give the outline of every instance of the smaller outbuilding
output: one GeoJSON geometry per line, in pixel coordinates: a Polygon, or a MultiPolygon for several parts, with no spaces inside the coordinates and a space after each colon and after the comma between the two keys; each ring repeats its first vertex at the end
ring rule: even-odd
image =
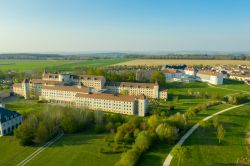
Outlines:
{"type": "Polygon", "coordinates": [[[0,136],[1,136],[12,133],[14,129],[18,127],[21,123],[22,121],[22,117],[20,113],[19,115],[19,113],[15,111],[11,111],[4,108],[0,107],[0,136]]]}

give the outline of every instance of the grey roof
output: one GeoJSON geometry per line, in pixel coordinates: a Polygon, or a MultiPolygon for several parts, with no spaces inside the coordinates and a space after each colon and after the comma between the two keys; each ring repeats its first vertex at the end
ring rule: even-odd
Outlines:
{"type": "Polygon", "coordinates": [[[16,117],[21,116],[21,114],[19,114],[19,113],[15,111],[11,111],[4,108],[1,108],[0,106],[0,123],[4,123],[4,122],[8,121],[7,118],[8,117],[10,119],[12,119],[11,116],[16,117]]]}

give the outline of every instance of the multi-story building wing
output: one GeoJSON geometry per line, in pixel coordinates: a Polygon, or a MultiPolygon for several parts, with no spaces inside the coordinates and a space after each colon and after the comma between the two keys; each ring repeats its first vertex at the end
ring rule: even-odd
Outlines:
{"type": "Polygon", "coordinates": [[[144,95],[149,98],[159,99],[159,85],[156,83],[142,83],[124,82],[107,82],[106,87],[111,93],[117,93],[128,94],[133,96],[144,95]]]}
{"type": "Polygon", "coordinates": [[[207,82],[211,84],[216,84],[214,85],[223,84],[223,74],[210,71],[205,71],[199,70],[201,71],[198,71],[197,75],[197,79],[198,81],[207,82]]]}
{"type": "Polygon", "coordinates": [[[63,83],[63,82],[52,80],[48,80],[36,79],[32,79],[29,81],[30,85],[29,83],[30,89],[30,95],[35,98],[37,98],[41,95],[42,91],[42,87],[45,85],[47,86],[62,85],[63,83]]]}
{"type": "Polygon", "coordinates": [[[55,103],[63,104],[67,104],[74,105],[75,103],[75,96],[77,93],[81,93],[86,94],[90,92],[89,89],[90,88],[79,86],[43,86],[42,89],[42,93],[40,97],[39,98],[40,100],[44,100],[55,103]]]}
{"type": "Polygon", "coordinates": [[[88,75],[82,75],[84,76],[79,76],[80,82],[84,84],[82,85],[89,87],[99,90],[103,89],[105,84],[106,80],[104,76],[100,76],[88,75]]]}
{"type": "Polygon", "coordinates": [[[0,136],[2,136],[13,132],[14,129],[18,127],[18,125],[20,125],[22,121],[22,116],[18,113],[15,111],[11,111],[4,108],[0,107],[0,136]]]}
{"type": "Polygon", "coordinates": [[[70,81],[70,74],[55,74],[49,73],[45,71],[44,72],[42,76],[42,80],[51,81],[56,81],[65,83],[69,83],[70,81]]]}
{"type": "Polygon", "coordinates": [[[146,112],[147,104],[147,100],[145,96],[144,95],[138,96],[121,95],[107,94],[89,94],[77,93],[76,96],[76,106],[79,107],[85,107],[96,110],[100,110],[104,111],[117,113],[130,115],[134,115],[145,116],[146,112]]]}
{"type": "Polygon", "coordinates": [[[20,83],[14,83],[12,89],[13,92],[18,95],[22,96],[26,99],[29,99],[30,97],[30,90],[29,81],[30,80],[26,79],[20,83]]]}
{"type": "Polygon", "coordinates": [[[57,85],[61,85],[64,83],[62,82],[57,81],[53,80],[49,80],[35,79],[27,80],[26,78],[23,82],[19,83],[14,83],[13,86],[12,91],[17,95],[23,96],[27,99],[31,98],[30,97],[34,98],[38,98],[41,94],[42,86],[46,85],[48,86],[57,85]]]}

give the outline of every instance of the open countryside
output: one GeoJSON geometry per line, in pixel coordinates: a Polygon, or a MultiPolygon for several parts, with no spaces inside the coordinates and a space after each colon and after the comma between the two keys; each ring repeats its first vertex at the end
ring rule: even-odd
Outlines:
{"type": "Polygon", "coordinates": [[[186,59],[176,60],[170,59],[166,60],[160,59],[154,60],[156,59],[135,59],[137,60],[132,60],[128,62],[124,62],[116,64],[114,65],[118,65],[135,66],[161,66],[165,64],[172,65],[178,65],[182,64],[191,65],[219,65],[217,64],[226,65],[250,65],[250,61],[231,60],[194,60],[186,59]]]}
{"type": "Polygon", "coordinates": [[[113,59],[105,59],[85,60],[37,60],[0,60],[0,71],[5,71],[9,70],[18,71],[30,71],[34,69],[43,70],[46,68],[53,70],[72,70],[79,67],[89,67],[87,66],[94,67],[99,67],[106,66],[122,62],[129,60],[125,58],[115,58],[113,59]]]}
{"type": "Polygon", "coordinates": [[[250,1],[242,0],[185,0],[181,1],[167,0],[108,0],[104,1],[76,0],[53,0],[32,1],[9,0],[0,2],[0,166],[250,166],[250,11],[250,1]]]}

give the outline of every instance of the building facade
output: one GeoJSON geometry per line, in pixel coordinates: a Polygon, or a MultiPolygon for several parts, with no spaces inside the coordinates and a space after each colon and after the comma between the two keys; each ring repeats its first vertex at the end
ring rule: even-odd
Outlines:
{"type": "Polygon", "coordinates": [[[100,76],[86,75],[82,75],[84,76],[79,76],[80,82],[84,84],[82,85],[93,88],[97,90],[99,90],[103,89],[105,84],[106,80],[104,76],[100,76]]]}
{"type": "Polygon", "coordinates": [[[223,84],[223,74],[210,71],[198,71],[197,76],[197,80],[200,81],[205,82],[216,85],[223,84]]]}
{"type": "Polygon", "coordinates": [[[167,68],[163,70],[162,71],[165,76],[165,78],[167,82],[176,81],[181,81],[184,77],[184,73],[180,70],[171,68],[167,68]]]}
{"type": "Polygon", "coordinates": [[[147,100],[145,96],[144,95],[133,97],[135,96],[124,95],[104,94],[85,94],[80,93],[76,94],[76,106],[79,107],[86,107],[90,109],[106,111],[107,112],[111,112],[129,115],[134,115],[145,116],[146,114],[147,104],[147,100]]]}
{"type": "Polygon", "coordinates": [[[124,82],[107,82],[106,87],[111,93],[118,94],[127,94],[133,96],[144,95],[149,98],[157,99],[161,98],[163,99],[167,99],[167,91],[164,92],[160,95],[159,85],[156,83],[142,83],[124,82]],[[165,94],[166,96],[163,95],[165,94]]]}
{"type": "Polygon", "coordinates": [[[0,136],[1,136],[12,133],[14,129],[18,127],[21,124],[22,120],[22,116],[18,113],[15,111],[11,111],[4,108],[0,107],[0,136]]]}

